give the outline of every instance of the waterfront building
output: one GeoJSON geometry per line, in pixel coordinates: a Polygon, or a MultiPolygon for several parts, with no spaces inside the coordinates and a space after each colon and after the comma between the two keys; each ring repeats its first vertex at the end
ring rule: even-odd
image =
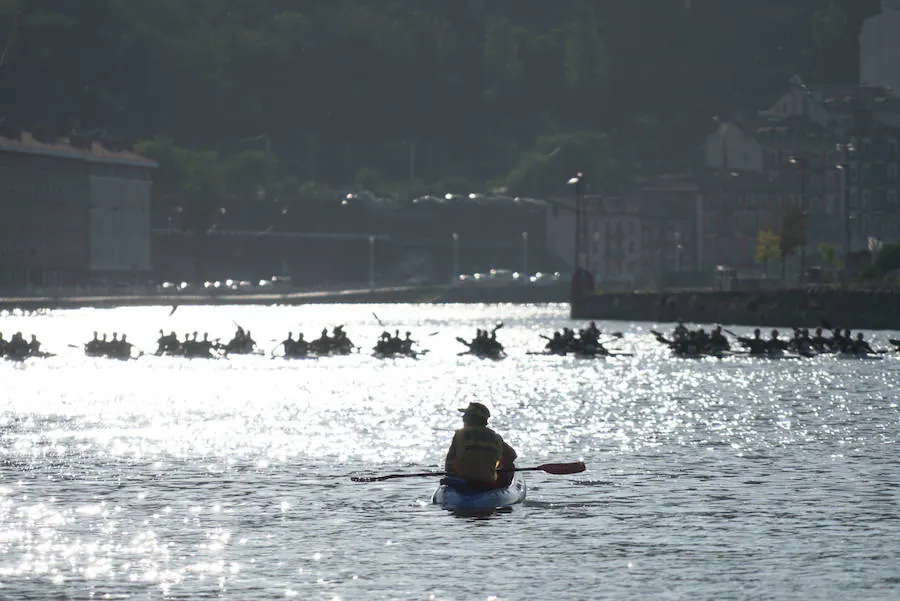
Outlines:
{"type": "Polygon", "coordinates": [[[110,148],[88,138],[61,138],[4,128],[0,133],[0,236],[0,288],[18,290],[78,285],[101,281],[105,283],[137,280],[151,273],[150,219],[151,175],[156,163],[127,150],[110,148]]]}
{"type": "Polygon", "coordinates": [[[781,194],[799,194],[801,208],[805,215],[806,244],[799,253],[809,259],[800,263],[807,267],[822,263],[819,247],[826,244],[835,248],[845,261],[851,254],[866,252],[870,237],[885,242],[900,242],[900,208],[896,200],[900,194],[898,144],[900,140],[900,99],[888,88],[878,85],[808,86],[795,76],[784,94],[769,108],[751,117],[718,122],[704,144],[704,163],[707,167],[726,168],[738,173],[756,172],[779,176],[786,187],[781,194]]]}

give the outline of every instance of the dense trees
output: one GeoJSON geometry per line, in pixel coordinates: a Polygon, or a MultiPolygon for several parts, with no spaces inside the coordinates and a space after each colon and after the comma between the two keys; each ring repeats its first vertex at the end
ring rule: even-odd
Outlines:
{"type": "Polygon", "coordinates": [[[877,11],[878,0],[627,0],[199,0],[0,0],[0,40],[5,48],[0,69],[0,114],[20,125],[99,130],[143,143],[141,148],[165,162],[160,187],[192,194],[260,194],[269,198],[301,190],[306,181],[340,185],[361,181],[403,194],[423,193],[442,180],[463,179],[483,187],[506,187],[518,194],[548,193],[576,169],[592,170],[594,186],[615,185],[679,165],[696,145],[714,116],[767,105],[795,72],[814,82],[856,81],[856,37],[862,20],[877,11]]]}

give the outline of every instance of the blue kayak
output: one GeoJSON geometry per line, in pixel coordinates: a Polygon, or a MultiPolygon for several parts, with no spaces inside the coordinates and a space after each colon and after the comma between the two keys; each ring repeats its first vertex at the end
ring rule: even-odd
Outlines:
{"type": "Polygon", "coordinates": [[[510,506],[524,501],[526,496],[526,487],[524,479],[516,472],[509,486],[500,488],[472,488],[467,480],[459,478],[449,477],[443,479],[441,484],[433,494],[432,502],[439,505],[443,508],[458,511],[489,511],[510,506]]]}

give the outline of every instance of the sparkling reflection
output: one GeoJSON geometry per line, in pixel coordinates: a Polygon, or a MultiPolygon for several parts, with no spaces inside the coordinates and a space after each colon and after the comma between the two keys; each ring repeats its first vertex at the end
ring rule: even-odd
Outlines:
{"type": "Polygon", "coordinates": [[[862,579],[871,583],[867,593],[854,598],[891,598],[900,550],[897,506],[900,361],[853,362],[824,358],[800,362],[672,359],[647,333],[651,324],[598,323],[602,330],[626,333],[617,346],[635,356],[593,360],[528,356],[543,345],[539,335],[569,324],[562,306],[346,306],[181,308],[170,317],[168,307],[65,311],[34,317],[2,316],[2,329],[36,334],[58,356],[21,365],[1,364],[0,461],[0,591],[21,598],[266,598],[341,599],[384,598],[524,598],[507,574],[564,569],[580,574],[577,587],[565,578],[545,580],[530,598],[580,599],[583,595],[716,598],[743,589],[748,597],[841,599],[862,579]],[[509,515],[480,520],[454,519],[428,505],[433,480],[401,480],[363,485],[349,484],[349,473],[438,470],[461,407],[474,399],[491,405],[495,426],[520,451],[522,465],[584,459],[591,470],[574,478],[529,474],[530,501],[509,515]],[[248,327],[266,351],[291,331],[311,334],[340,323],[356,343],[367,349],[382,331],[373,311],[389,329],[409,330],[431,352],[416,360],[376,360],[366,352],[318,361],[288,362],[258,355],[213,361],[145,357],[128,363],[86,359],[78,346],[95,330],[125,332],[139,347],[152,352],[157,328],[228,338],[236,322],[248,327]],[[460,355],[455,338],[501,320],[509,357],[497,363],[460,355]],[[497,538],[510,550],[498,564],[497,538]]]}

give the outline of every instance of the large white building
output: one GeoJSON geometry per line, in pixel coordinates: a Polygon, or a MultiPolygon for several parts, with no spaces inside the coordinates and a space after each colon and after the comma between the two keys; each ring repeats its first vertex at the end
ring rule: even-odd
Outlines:
{"type": "Polygon", "coordinates": [[[28,132],[0,130],[0,210],[4,217],[0,221],[0,288],[51,287],[86,283],[96,280],[129,280],[148,275],[151,271],[150,218],[152,182],[151,174],[158,164],[127,150],[111,150],[92,140],[35,136],[28,132]]]}
{"type": "Polygon", "coordinates": [[[896,93],[900,93],[900,0],[882,0],[882,13],[864,21],[859,37],[860,51],[860,79],[862,84],[889,87],[896,93]]]}

